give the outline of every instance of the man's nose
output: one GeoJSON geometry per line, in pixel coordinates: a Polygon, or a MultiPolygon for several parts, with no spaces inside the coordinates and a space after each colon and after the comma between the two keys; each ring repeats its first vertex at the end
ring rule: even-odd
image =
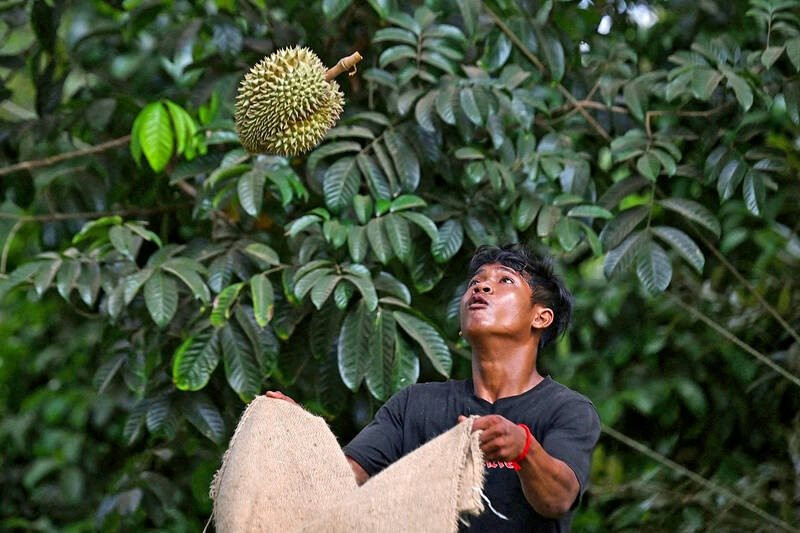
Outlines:
{"type": "Polygon", "coordinates": [[[474,284],[473,291],[475,293],[482,292],[486,293],[490,293],[492,289],[490,285],[486,283],[479,283],[475,285],[474,284]]]}

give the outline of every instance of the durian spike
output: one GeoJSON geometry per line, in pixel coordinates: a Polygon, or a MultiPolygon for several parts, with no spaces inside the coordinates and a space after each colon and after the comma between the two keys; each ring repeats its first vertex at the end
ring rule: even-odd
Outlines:
{"type": "Polygon", "coordinates": [[[359,52],[354,52],[354,53],[339,60],[335,66],[325,71],[325,80],[330,82],[341,74],[346,71],[351,71],[350,75],[352,76],[356,71],[356,66],[363,58],[359,52]]]}

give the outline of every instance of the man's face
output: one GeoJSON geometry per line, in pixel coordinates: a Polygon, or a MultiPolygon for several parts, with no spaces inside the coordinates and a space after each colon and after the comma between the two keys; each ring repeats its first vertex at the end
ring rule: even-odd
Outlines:
{"type": "Polygon", "coordinates": [[[461,331],[466,339],[484,334],[508,336],[530,336],[537,314],[542,306],[532,303],[532,290],[522,275],[510,268],[496,263],[483,265],[468,282],[467,288],[461,299],[460,312],[461,331]]]}

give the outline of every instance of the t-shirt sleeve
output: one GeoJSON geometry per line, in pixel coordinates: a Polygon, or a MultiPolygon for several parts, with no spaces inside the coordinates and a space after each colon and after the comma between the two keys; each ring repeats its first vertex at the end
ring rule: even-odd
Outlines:
{"type": "Polygon", "coordinates": [[[373,420],[356,435],[343,449],[345,455],[356,461],[371,476],[376,474],[398,459],[403,455],[403,429],[404,417],[408,396],[408,387],[393,396],[379,409],[373,420]]]}
{"type": "Polygon", "coordinates": [[[577,506],[587,486],[589,478],[592,452],[600,433],[600,422],[598,414],[591,402],[583,400],[568,402],[555,413],[552,423],[541,444],[548,454],[564,462],[573,470],[580,485],[579,495],[573,504],[573,508],[577,506]]]}

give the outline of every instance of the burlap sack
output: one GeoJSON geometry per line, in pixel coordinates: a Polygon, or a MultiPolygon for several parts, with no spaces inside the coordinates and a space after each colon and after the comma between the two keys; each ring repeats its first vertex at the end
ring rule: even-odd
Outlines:
{"type": "Polygon", "coordinates": [[[456,532],[461,512],[477,515],[484,510],[481,498],[484,479],[484,465],[477,436],[471,432],[472,420],[467,420],[401,459],[359,487],[340,447],[324,420],[284,400],[257,397],[246,409],[236,429],[211,488],[216,529],[220,532],[276,531],[282,533],[302,531],[349,532],[353,531],[388,532],[409,531],[456,532]]]}

